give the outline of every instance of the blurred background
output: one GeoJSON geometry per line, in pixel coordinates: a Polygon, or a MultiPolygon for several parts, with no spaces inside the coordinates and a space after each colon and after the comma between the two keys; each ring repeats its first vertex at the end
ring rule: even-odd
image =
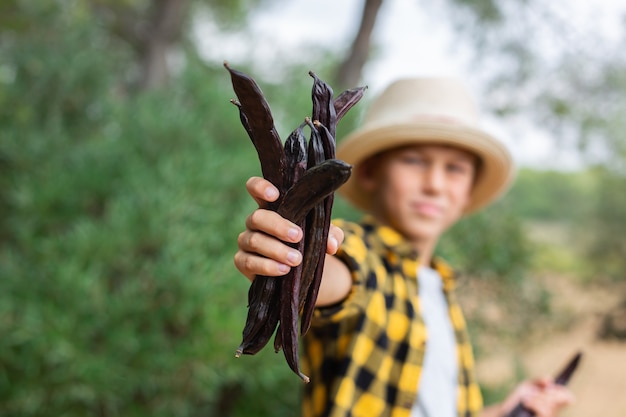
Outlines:
{"type": "MultiPolygon", "coordinates": [[[[564,416],[626,416],[626,132],[626,61],[624,53],[626,5],[623,1],[447,0],[414,3],[407,0],[294,1],[280,0],[3,0],[0,4],[0,416],[296,416],[302,387],[281,356],[268,349],[252,357],[233,358],[245,320],[248,282],[234,268],[232,258],[245,217],[255,206],[243,188],[247,177],[260,174],[256,154],[229,99],[235,96],[223,60],[253,76],[264,90],[283,138],[310,112],[311,69],[338,90],[368,84],[367,96],[340,124],[338,138],[356,126],[368,101],[393,78],[415,75],[449,75],[462,78],[478,98],[487,125],[510,145],[521,168],[512,192],[484,213],[465,219],[449,235],[439,249],[461,272],[460,289],[477,355],[479,376],[487,403],[497,401],[521,378],[555,374],[578,349],[585,355],[571,386],[578,400],[564,416]]],[[[339,198],[334,215],[354,219],[360,217],[339,198]]]]}

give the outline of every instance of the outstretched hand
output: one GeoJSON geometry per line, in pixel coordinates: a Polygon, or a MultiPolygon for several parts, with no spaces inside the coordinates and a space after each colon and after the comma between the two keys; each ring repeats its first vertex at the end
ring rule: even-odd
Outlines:
{"type": "Polygon", "coordinates": [[[574,396],[568,388],[562,385],[555,384],[552,378],[545,377],[524,382],[517,386],[504,402],[497,406],[486,408],[483,416],[494,416],[504,417],[508,415],[517,404],[521,402],[524,406],[535,413],[536,417],[556,417],[562,409],[574,402],[574,396]]]}
{"type": "MultiPolygon", "coordinates": [[[[293,267],[299,265],[302,260],[302,254],[286,243],[298,243],[303,237],[302,229],[290,221],[284,218],[274,211],[267,209],[268,204],[279,199],[279,190],[268,181],[260,177],[251,177],[246,183],[246,189],[260,207],[246,218],[246,229],[238,235],[238,250],[234,257],[235,266],[245,276],[252,281],[256,275],[277,276],[285,275],[293,267]]],[[[327,254],[334,254],[343,240],[343,231],[335,226],[331,225],[327,246],[327,254]]]]}

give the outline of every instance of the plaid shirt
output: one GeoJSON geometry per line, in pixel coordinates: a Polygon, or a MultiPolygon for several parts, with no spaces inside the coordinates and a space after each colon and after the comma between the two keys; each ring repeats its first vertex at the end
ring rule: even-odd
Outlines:
{"type": "MultiPolygon", "coordinates": [[[[352,273],[354,283],[350,295],[338,305],[316,309],[311,328],[304,338],[302,368],[312,381],[304,387],[303,415],[307,417],[382,416],[409,416],[417,394],[427,334],[420,312],[417,283],[418,260],[416,252],[401,236],[391,228],[378,225],[367,215],[360,224],[338,221],[334,222],[345,231],[345,240],[337,255],[347,264],[352,273]]],[[[441,275],[457,343],[459,371],[458,412],[461,417],[477,416],[482,408],[482,397],[473,375],[474,360],[463,316],[453,294],[455,283],[452,269],[440,260],[435,260],[433,266],[441,275]]]]}

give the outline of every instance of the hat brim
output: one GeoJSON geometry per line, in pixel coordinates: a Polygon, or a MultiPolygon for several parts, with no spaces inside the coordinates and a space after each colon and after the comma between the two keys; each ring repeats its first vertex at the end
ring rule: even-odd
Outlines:
{"type": "MultiPolygon", "coordinates": [[[[467,126],[448,123],[430,122],[415,122],[411,123],[366,127],[352,133],[339,143],[337,149],[337,158],[355,166],[372,156],[387,150],[408,145],[421,144],[437,144],[456,147],[470,152],[478,156],[481,161],[480,169],[477,174],[468,205],[463,214],[470,214],[488,205],[506,191],[514,177],[514,165],[511,155],[502,143],[486,132],[467,126]]],[[[337,191],[355,207],[367,211],[370,204],[368,194],[361,189],[354,175],[337,191]]]]}

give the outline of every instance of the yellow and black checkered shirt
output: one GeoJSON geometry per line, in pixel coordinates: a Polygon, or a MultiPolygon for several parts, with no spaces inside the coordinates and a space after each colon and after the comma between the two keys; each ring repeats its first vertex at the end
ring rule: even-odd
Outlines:
{"type": "MultiPolygon", "coordinates": [[[[378,225],[367,215],[360,224],[342,221],[334,221],[345,233],[345,239],[337,255],[348,265],[353,277],[353,287],[348,297],[338,305],[316,309],[312,326],[304,338],[302,361],[302,369],[312,380],[305,387],[303,403],[303,417],[409,416],[417,395],[427,333],[420,311],[417,283],[418,257],[410,244],[391,228],[378,225]]],[[[459,416],[477,416],[482,408],[482,396],[473,376],[474,360],[463,316],[453,294],[455,283],[452,269],[440,260],[435,260],[432,265],[441,275],[457,343],[459,371],[458,406],[459,416]]]]}

